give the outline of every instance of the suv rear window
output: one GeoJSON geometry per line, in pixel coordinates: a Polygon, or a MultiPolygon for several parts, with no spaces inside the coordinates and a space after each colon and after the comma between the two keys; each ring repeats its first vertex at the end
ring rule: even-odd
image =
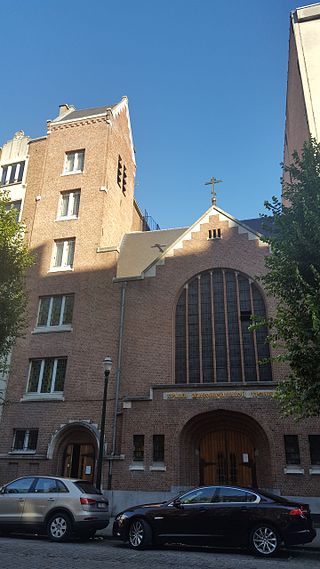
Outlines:
{"type": "Polygon", "coordinates": [[[79,480],[75,482],[75,485],[79,488],[81,492],[88,494],[100,494],[99,490],[90,482],[88,481],[79,480]]]}

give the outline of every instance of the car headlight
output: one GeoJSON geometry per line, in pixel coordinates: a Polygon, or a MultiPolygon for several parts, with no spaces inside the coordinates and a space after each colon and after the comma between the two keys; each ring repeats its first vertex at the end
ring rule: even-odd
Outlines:
{"type": "Polygon", "coordinates": [[[126,520],[128,516],[125,514],[121,514],[116,517],[116,520],[119,526],[123,525],[124,521],[126,520]]]}

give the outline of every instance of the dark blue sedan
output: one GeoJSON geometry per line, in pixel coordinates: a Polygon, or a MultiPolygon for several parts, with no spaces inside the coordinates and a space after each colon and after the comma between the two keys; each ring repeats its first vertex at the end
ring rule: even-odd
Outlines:
{"type": "Polygon", "coordinates": [[[308,505],[290,501],[264,491],[225,486],[206,486],[191,490],[167,502],[141,505],[127,509],[116,516],[113,528],[114,537],[129,543],[132,549],[143,549],[159,543],[182,543],[186,544],[249,548],[253,553],[266,557],[274,556],[282,544],[286,546],[311,542],[316,534],[312,522],[308,505]]]}

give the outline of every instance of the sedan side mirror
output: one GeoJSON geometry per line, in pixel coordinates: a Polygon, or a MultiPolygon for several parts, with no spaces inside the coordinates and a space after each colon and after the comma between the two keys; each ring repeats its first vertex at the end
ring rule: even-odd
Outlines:
{"type": "Polygon", "coordinates": [[[183,506],[181,500],[178,498],[173,501],[173,506],[177,508],[182,508],[183,506]]]}

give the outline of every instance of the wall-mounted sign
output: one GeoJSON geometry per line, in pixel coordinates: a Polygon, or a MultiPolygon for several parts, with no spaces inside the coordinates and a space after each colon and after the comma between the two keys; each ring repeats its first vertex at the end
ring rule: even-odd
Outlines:
{"type": "Polygon", "coordinates": [[[259,398],[272,397],[274,393],[274,390],[238,390],[234,391],[196,391],[180,392],[176,391],[172,392],[167,392],[163,393],[163,399],[168,400],[180,400],[209,399],[232,398],[259,398]]]}

